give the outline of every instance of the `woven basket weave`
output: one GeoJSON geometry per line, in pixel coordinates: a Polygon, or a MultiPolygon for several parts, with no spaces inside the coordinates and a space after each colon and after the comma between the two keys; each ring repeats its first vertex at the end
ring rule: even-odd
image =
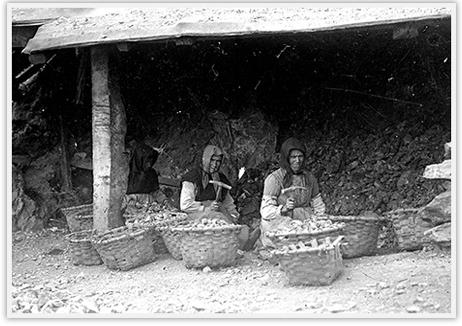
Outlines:
{"type": "MultiPolygon", "coordinates": [[[[331,284],[343,271],[343,266],[342,257],[340,249],[340,242],[326,247],[314,246],[309,242],[304,242],[304,248],[294,245],[285,246],[272,252],[275,258],[279,260],[280,265],[288,278],[290,285],[310,285],[315,286],[331,284]]],[[[320,239],[316,241],[319,241],[323,244],[326,240],[320,239]]]]}
{"type": "Polygon", "coordinates": [[[179,219],[181,220],[172,221],[168,223],[164,223],[158,226],[157,227],[168,250],[174,259],[179,260],[183,259],[182,254],[181,248],[183,235],[180,231],[173,229],[175,228],[185,226],[188,224],[188,220],[179,219]]]}
{"type": "Polygon", "coordinates": [[[379,231],[381,226],[379,218],[370,216],[327,216],[327,218],[333,222],[339,222],[344,223],[344,227],[342,233],[345,237],[345,241],[346,243],[341,246],[342,254],[342,258],[350,258],[368,255],[374,255],[377,250],[377,244],[379,231]]]}
{"type": "Polygon", "coordinates": [[[95,234],[92,238],[92,243],[96,249],[106,266],[111,269],[125,271],[151,262],[155,260],[155,256],[151,240],[146,229],[138,226],[124,226],[112,229],[101,234],[95,234]]]}
{"type": "Polygon", "coordinates": [[[419,209],[415,208],[409,208],[407,209],[399,209],[385,213],[384,215],[392,220],[393,226],[397,239],[399,248],[403,250],[415,250],[422,249],[424,245],[428,245],[431,241],[429,237],[424,235],[424,232],[432,228],[432,224],[421,219],[419,215],[419,209]]]}
{"type": "Polygon", "coordinates": [[[147,230],[147,234],[151,239],[153,247],[155,254],[164,254],[168,253],[168,249],[165,244],[162,238],[161,233],[157,230],[155,225],[145,222],[141,222],[139,216],[129,215],[124,215],[125,221],[125,226],[132,226],[134,225],[142,227],[147,230]]]}
{"type": "Polygon", "coordinates": [[[69,241],[69,245],[72,257],[72,261],[74,265],[99,265],[103,263],[98,253],[91,243],[92,230],[87,230],[69,234],[65,238],[69,241]]]}
{"type": "Polygon", "coordinates": [[[213,267],[221,267],[230,266],[235,264],[238,246],[238,235],[242,227],[241,225],[232,225],[230,224],[219,227],[211,227],[199,228],[190,226],[173,228],[173,232],[180,232],[182,236],[181,247],[181,252],[186,268],[201,268],[206,266],[213,267]]]}
{"type": "Polygon", "coordinates": [[[267,232],[266,235],[274,244],[278,248],[282,247],[282,246],[291,244],[295,244],[299,242],[307,242],[313,239],[321,239],[327,237],[335,238],[343,233],[343,225],[334,225],[330,228],[322,230],[310,232],[309,231],[297,232],[267,232]]]}
{"type": "Polygon", "coordinates": [[[69,229],[72,233],[87,230],[93,229],[93,204],[84,204],[86,205],[75,206],[66,208],[62,208],[61,211],[64,215],[66,219],[69,229]]]}

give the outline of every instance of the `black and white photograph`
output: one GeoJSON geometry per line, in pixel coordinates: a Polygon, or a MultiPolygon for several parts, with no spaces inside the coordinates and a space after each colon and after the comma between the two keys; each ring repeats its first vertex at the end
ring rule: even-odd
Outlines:
{"type": "Polygon", "coordinates": [[[32,3],[6,2],[6,10],[6,233],[6,314],[8,319],[47,318],[321,318],[456,318],[456,306],[456,156],[456,3],[281,3],[32,3]]]}

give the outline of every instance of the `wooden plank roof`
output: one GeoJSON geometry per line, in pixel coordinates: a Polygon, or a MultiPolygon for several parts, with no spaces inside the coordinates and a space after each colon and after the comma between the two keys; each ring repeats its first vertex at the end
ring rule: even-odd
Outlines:
{"type": "Polygon", "coordinates": [[[363,5],[336,7],[329,7],[312,4],[290,6],[278,5],[279,6],[229,7],[185,7],[111,8],[99,8],[96,15],[61,17],[40,27],[35,35],[28,43],[23,52],[30,53],[56,49],[80,47],[114,43],[141,42],[168,39],[186,36],[206,36],[210,37],[299,32],[311,32],[370,26],[393,24],[410,21],[449,18],[455,10],[455,4],[434,4],[420,7],[389,4],[371,7],[363,5]]]}

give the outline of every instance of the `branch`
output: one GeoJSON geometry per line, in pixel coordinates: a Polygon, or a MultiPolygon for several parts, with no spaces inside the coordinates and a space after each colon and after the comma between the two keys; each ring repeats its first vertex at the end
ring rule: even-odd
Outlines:
{"type": "Polygon", "coordinates": [[[359,91],[354,90],[337,88],[325,87],[324,89],[336,91],[342,91],[347,93],[351,93],[369,96],[370,97],[380,98],[381,99],[388,100],[405,104],[416,105],[422,108],[423,104],[409,101],[402,100],[395,98],[377,95],[359,91]]]}

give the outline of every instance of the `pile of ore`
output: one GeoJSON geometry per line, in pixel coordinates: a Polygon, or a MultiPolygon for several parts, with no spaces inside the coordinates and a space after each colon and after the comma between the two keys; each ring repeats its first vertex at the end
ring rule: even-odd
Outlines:
{"type": "Polygon", "coordinates": [[[377,213],[381,213],[399,208],[418,207],[425,205],[437,195],[445,190],[445,183],[441,180],[431,180],[423,178],[422,174],[426,166],[431,163],[441,161],[444,154],[443,145],[450,137],[450,133],[443,131],[437,127],[425,131],[416,136],[406,132],[405,124],[394,127],[390,127],[381,132],[358,135],[353,138],[346,137],[341,139],[326,136],[315,139],[311,136],[306,143],[309,149],[307,163],[317,178],[327,209],[327,214],[338,215],[357,215],[365,211],[373,211],[377,213]]]}

